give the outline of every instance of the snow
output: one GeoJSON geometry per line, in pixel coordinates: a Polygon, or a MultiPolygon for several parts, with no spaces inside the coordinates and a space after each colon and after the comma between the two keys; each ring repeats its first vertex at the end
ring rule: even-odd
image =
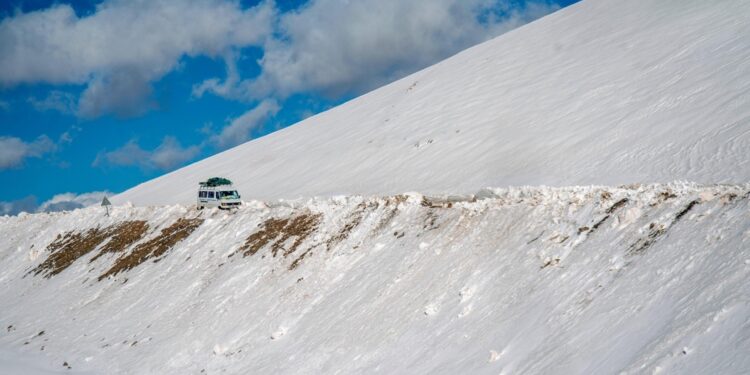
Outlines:
{"type": "Polygon", "coordinates": [[[750,4],[744,1],[587,0],[457,55],[441,63],[281,131],[253,141],[138,186],[115,197],[110,217],[100,207],[0,218],[0,374],[194,374],[238,373],[623,374],[737,374],[750,372],[750,190],[747,151],[750,144],[750,43],[750,4]],[[89,234],[134,220],[146,221],[149,229],[121,252],[96,257],[114,238],[110,233],[88,253],[74,254],[49,246],[67,233],[89,234]],[[213,176],[232,178],[246,201],[237,211],[195,210],[197,182],[213,176]],[[145,243],[169,244],[163,231],[184,219],[196,219],[197,229],[159,255],[114,276],[99,278],[145,243]],[[31,272],[55,254],[71,254],[71,264],[56,275],[31,272]]]}
{"type": "Polygon", "coordinates": [[[72,371],[61,364],[55,366],[50,363],[43,357],[40,360],[40,356],[22,355],[14,351],[8,351],[0,349],[0,374],[13,374],[36,375],[53,375],[57,374],[80,375],[85,373],[76,371],[72,371]]]}
{"type": "Polygon", "coordinates": [[[442,62],[279,132],[257,139],[138,186],[113,198],[115,205],[130,201],[136,205],[194,203],[197,182],[216,175],[231,178],[245,198],[264,200],[318,196],[399,194],[410,190],[430,194],[470,194],[485,186],[532,186],[609,185],[681,181],[704,183],[740,183],[750,180],[747,152],[750,142],[750,3],[743,0],[710,1],[688,0],[586,0],[472,48],[442,62]]]}
{"type": "MultiPolygon", "coordinates": [[[[328,373],[678,373],[683,374],[744,373],[750,370],[750,286],[748,282],[750,185],[701,185],[677,183],[623,187],[530,187],[487,189],[474,196],[357,196],[292,200],[279,205],[253,201],[236,211],[202,210],[180,205],[153,207],[115,207],[108,218],[98,206],[71,212],[0,218],[0,311],[0,349],[45,357],[52,363],[68,362],[74,370],[96,373],[328,373]],[[50,254],[44,249],[58,234],[137,219],[147,220],[152,228],[142,241],[158,236],[161,229],[184,217],[206,220],[195,232],[164,254],[157,262],[148,261],[131,270],[97,282],[119,255],[112,254],[90,262],[96,250],[80,258],[67,269],[49,279],[28,273],[50,254]],[[302,215],[319,216],[319,223],[291,254],[272,256],[272,243],[245,257],[236,251],[271,218],[283,219],[302,215]],[[293,270],[292,262],[311,250],[293,270]],[[348,236],[338,236],[349,226],[348,236]]],[[[298,237],[292,236],[280,245],[289,250],[298,237]]]]}

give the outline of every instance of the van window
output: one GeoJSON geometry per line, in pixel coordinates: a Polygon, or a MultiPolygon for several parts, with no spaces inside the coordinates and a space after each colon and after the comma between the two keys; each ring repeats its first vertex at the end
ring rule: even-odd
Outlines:
{"type": "Polygon", "coordinates": [[[205,198],[205,193],[204,191],[200,191],[199,194],[199,198],[205,198]]]}
{"type": "Polygon", "coordinates": [[[217,192],[219,198],[234,199],[239,199],[239,194],[236,192],[238,191],[219,191],[221,192],[217,192]]]}
{"type": "Polygon", "coordinates": [[[212,191],[210,192],[208,192],[208,198],[214,198],[214,192],[212,191]]]}

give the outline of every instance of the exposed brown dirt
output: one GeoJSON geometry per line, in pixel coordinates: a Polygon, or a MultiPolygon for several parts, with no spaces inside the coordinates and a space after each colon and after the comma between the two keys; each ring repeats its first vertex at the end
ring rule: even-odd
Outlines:
{"type": "Polygon", "coordinates": [[[321,214],[306,213],[288,218],[271,218],[262,223],[260,230],[250,235],[245,242],[237,251],[246,256],[254,255],[266,245],[270,245],[272,254],[275,257],[280,250],[284,257],[294,252],[319,226],[322,216],[321,214]],[[288,248],[284,248],[287,241],[292,238],[295,239],[288,248]]]}
{"type": "Polygon", "coordinates": [[[666,233],[667,229],[664,224],[651,223],[649,226],[649,234],[644,238],[639,239],[629,247],[628,254],[631,255],[639,254],[644,252],[656,242],[660,237],[666,233]]]}
{"type": "MultiPolygon", "coordinates": [[[[450,197],[444,198],[434,198],[424,197],[420,203],[423,207],[432,208],[444,208],[448,209],[453,207],[454,203],[452,202],[450,197]]],[[[477,200],[475,196],[464,199],[459,198],[456,202],[461,201],[472,202],[476,202],[477,200]]]]}
{"type": "Polygon", "coordinates": [[[31,271],[36,275],[43,273],[48,278],[62,272],[77,260],[95,249],[103,243],[107,241],[100,252],[92,260],[97,258],[104,253],[121,251],[137,241],[142,237],[148,227],[145,221],[127,221],[104,228],[92,228],[82,232],[69,232],[58,235],[54,241],[47,246],[47,250],[51,253],[47,259],[31,271]]]}
{"type": "Polygon", "coordinates": [[[382,219],[375,226],[372,231],[373,235],[374,234],[380,233],[392,220],[398,213],[398,208],[396,205],[395,207],[389,208],[387,212],[384,214],[382,219]]]}
{"type": "Polygon", "coordinates": [[[423,230],[428,231],[434,230],[439,228],[439,225],[437,223],[438,216],[436,212],[435,213],[433,209],[431,209],[426,214],[423,226],[423,230]]]}
{"type": "Polygon", "coordinates": [[[607,209],[605,213],[609,215],[613,213],[620,208],[627,204],[629,200],[626,198],[622,198],[607,209]]]}
{"type": "MultiPolygon", "coordinates": [[[[352,230],[361,224],[367,208],[377,208],[377,204],[372,204],[368,205],[363,202],[356,207],[354,211],[349,214],[346,220],[346,224],[340,229],[338,233],[329,238],[326,242],[326,249],[329,251],[338,244],[347,239],[351,233],[352,230]]],[[[315,246],[312,246],[303,252],[292,262],[288,268],[290,271],[296,269],[305,257],[312,255],[312,251],[315,246]]]]}
{"type": "Polygon", "coordinates": [[[406,202],[406,200],[409,198],[405,195],[395,195],[395,196],[387,198],[385,204],[386,206],[395,205],[397,206],[398,204],[406,202]]]}
{"type": "Polygon", "coordinates": [[[611,215],[608,214],[604,216],[604,217],[594,224],[593,225],[589,231],[590,232],[592,232],[598,229],[603,223],[609,219],[611,215]]]}
{"type": "Polygon", "coordinates": [[[132,252],[118,258],[114,265],[97,279],[101,280],[109,276],[132,269],[150,259],[155,259],[155,261],[178,243],[188,237],[202,224],[204,220],[198,218],[190,219],[180,218],[170,226],[161,230],[160,235],[146,242],[137,245],[132,252]]]}
{"type": "Polygon", "coordinates": [[[398,205],[406,201],[407,197],[403,195],[395,195],[397,196],[387,198],[384,206],[389,210],[383,215],[383,219],[374,227],[371,233],[376,234],[381,232],[393,219],[398,213],[398,205]]]}
{"type": "Polygon", "coordinates": [[[674,222],[675,220],[675,222],[679,220],[697,205],[699,202],[698,200],[694,200],[687,204],[680,212],[678,212],[675,216],[674,222]]]}
{"type": "Polygon", "coordinates": [[[726,205],[732,202],[737,198],[738,198],[738,195],[734,193],[726,193],[728,194],[724,194],[720,199],[720,202],[724,205],[726,205]]]}
{"type": "Polygon", "coordinates": [[[46,278],[48,278],[58,274],[74,263],[79,258],[87,254],[107,239],[108,235],[106,230],[99,228],[93,228],[82,232],[68,232],[63,235],[59,235],[51,244],[47,246],[47,251],[52,252],[44,261],[31,271],[36,275],[43,273],[46,278]]]}
{"type": "Polygon", "coordinates": [[[312,255],[312,252],[313,246],[305,251],[296,259],[292,262],[288,268],[290,271],[295,269],[302,261],[307,255],[312,255]]]}
{"type": "Polygon", "coordinates": [[[289,219],[280,219],[272,218],[265,221],[261,226],[260,230],[250,235],[242,246],[237,250],[245,256],[253,255],[266,245],[277,238],[279,234],[288,223],[289,219]]]}
{"type": "Polygon", "coordinates": [[[562,234],[556,234],[547,240],[555,243],[561,244],[568,240],[570,237],[570,236],[562,234]]]}
{"type": "Polygon", "coordinates": [[[676,198],[678,196],[670,189],[666,189],[658,194],[656,197],[655,201],[651,202],[650,205],[652,207],[660,204],[670,199],[676,198]]]}
{"type": "Polygon", "coordinates": [[[701,203],[697,199],[690,202],[678,212],[676,213],[674,218],[669,225],[653,223],[649,224],[649,233],[645,238],[641,238],[631,245],[628,251],[629,255],[639,254],[645,252],[650,247],[660,238],[665,234],[670,227],[679,221],[690,211],[697,205],[701,203]]]}
{"type": "Polygon", "coordinates": [[[338,233],[329,238],[326,242],[326,247],[329,251],[335,246],[348,238],[352,230],[360,224],[364,217],[365,211],[367,207],[363,202],[356,207],[354,211],[349,214],[346,220],[346,224],[341,228],[338,233]]]}
{"type": "MultiPolygon", "coordinates": [[[[577,230],[579,234],[586,233],[592,233],[597,230],[600,226],[608,220],[614,212],[623,207],[630,201],[626,198],[622,198],[611,206],[605,211],[606,215],[604,216],[590,227],[586,226],[581,227],[577,230]]],[[[601,194],[603,198],[606,192],[601,194]]],[[[608,194],[607,199],[612,198],[608,194]]]]}
{"type": "Polygon", "coordinates": [[[133,244],[143,238],[149,227],[146,221],[128,221],[117,226],[111,238],[90,261],[91,262],[106,254],[113,253],[118,253],[122,252],[128,248],[133,244]]]}
{"type": "Polygon", "coordinates": [[[541,267],[540,265],[540,269],[543,269],[551,266],[555,266],[559,264],[560,262],[560,258],[552,258],[554,259],[549,259],[545,260],[545,261],[541,267]]]}

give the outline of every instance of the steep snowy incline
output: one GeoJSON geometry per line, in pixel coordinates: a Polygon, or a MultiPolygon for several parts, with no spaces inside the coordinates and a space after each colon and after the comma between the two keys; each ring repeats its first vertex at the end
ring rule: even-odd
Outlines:
{"type": "Polygon", "coordinates": [[[118,207],[106,218],[98,207],[62,213],[0,217],[0,353],[20,352],[25,356],[49,356],[49,363],[67,363],[72,371],[99,374],[335,373],[524,374],[734,374],[750,372],[750,220],[750,186],[657,185],[624,187],[526,188],[484,190],[475,197],[425,198],[417,194],[388,197],[339,197],[272,204],[254,202],[233,213],[176,206],[139,208],[118,207]]]}
{"type": "Polygon", "coordinates": [[[130,201],[137,205],[193,203],[197,182],[213,175],[231,178],[246,197],[263,200],[344,194],[384,195],[412,191],[428,193],[472,193],[485,186],[625,184],[682,180],[703,183],[740,183],[750,180],[750,42],[750,2],[743,0],[586,0],[470,49],[440,63],[286,129],[239,146],[128,190],[114,198],[115,204],[130,201]]]}

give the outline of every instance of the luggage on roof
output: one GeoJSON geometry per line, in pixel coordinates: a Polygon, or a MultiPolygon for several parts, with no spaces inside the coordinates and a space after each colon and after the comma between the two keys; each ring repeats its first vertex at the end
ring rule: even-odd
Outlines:
{"type": "Polygon", "coordinates": [[[231,185],[232,183],[231,181],[225,178],[219,177],[212,177],[207,180],[207,181],[198,183],[202,186],[206,186],[211,187],[226,185],[231,185]]]}

